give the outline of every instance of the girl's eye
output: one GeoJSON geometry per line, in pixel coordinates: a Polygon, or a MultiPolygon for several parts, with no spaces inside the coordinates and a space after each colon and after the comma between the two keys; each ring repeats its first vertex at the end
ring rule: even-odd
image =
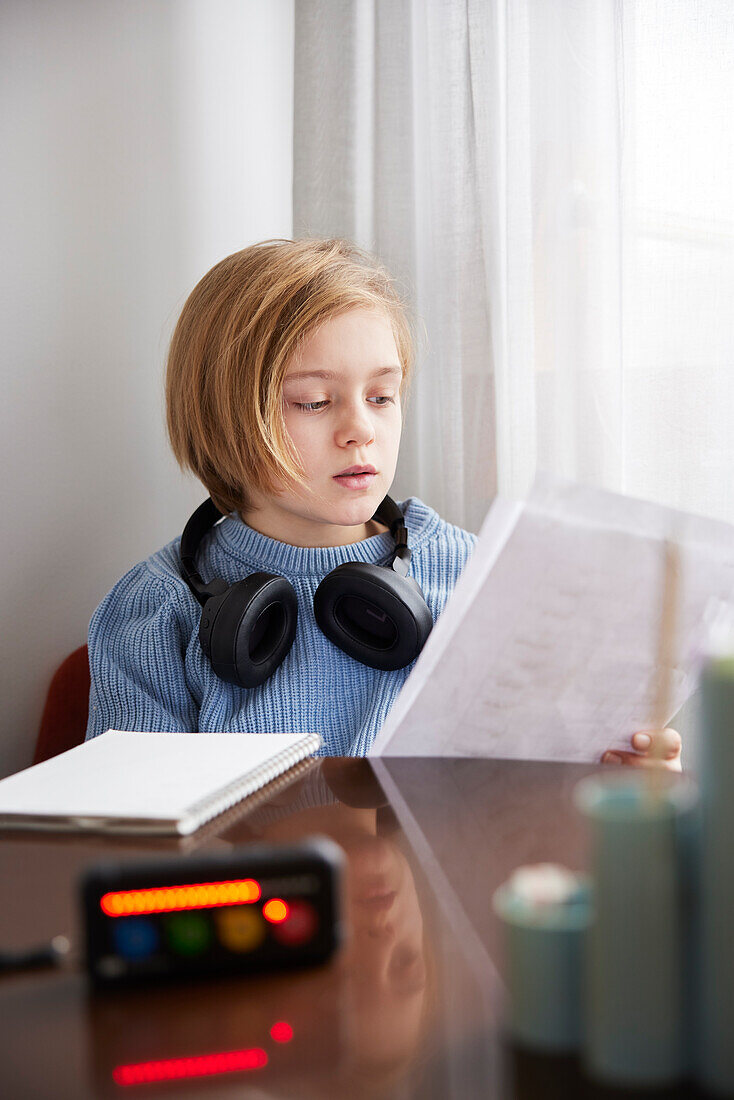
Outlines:
{"type": "MultiPolygon", "coordinates": [[[[303,403],[293,402],[294,406],[299,409],[308,412],[316,412],[321,411],[321,408],[328,404],[328,401],[322,400],[323,401],[303,403]]],[[[394,398],[389,396],[383,395],[375,398],[374,400],[381,403],[376,407],[383,407],[387,404],[394,403],[394,398]]]]}
{"type": "Polygon", "coordinates": [[[318,406],[324,406],[327,402],[325,401],[319,401],[321,402],[303,403],[293,402],[296,408],[310,412],[319,411],[318,406]]]}

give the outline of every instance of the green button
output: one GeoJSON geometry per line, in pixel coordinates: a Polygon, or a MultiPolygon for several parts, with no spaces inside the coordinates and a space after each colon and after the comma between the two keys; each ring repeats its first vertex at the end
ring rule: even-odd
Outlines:
{"type": "Polygon", "coordinates": [[[200,913],[192,912],[169,915],[165,921],[165,934],[168,945],[172,951],[180,955],[191,956],[199,955],[207,950],[212,939],[209,919],[200,913]]]}

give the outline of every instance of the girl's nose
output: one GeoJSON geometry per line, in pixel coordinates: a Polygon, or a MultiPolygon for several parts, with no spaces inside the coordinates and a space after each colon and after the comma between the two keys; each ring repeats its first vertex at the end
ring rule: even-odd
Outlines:
{"type": "Polygon", "coordinates": [[[360,407],[351,407],[345,410],[336,431],[336,441],[339,446],[362,446],[374,440],[374,431],[372,422],[366,411],[360,407]]]}

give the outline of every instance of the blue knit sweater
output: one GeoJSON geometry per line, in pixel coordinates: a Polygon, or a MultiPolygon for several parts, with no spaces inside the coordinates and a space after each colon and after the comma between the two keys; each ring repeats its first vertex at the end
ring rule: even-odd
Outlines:
{"type": "MultiPolygon", "coordinates": [[[[128,571],[102,600],[91,618],[88,638],[91,684],[87,740],[111,728],[142,731],[320,732],[324,755],[366,755],[415,662],[397,671],[377,671],[347,656],[322,634],[315,621],[312,596],[326,573],[350,560],[383,564],[389,561],[395,544],[388,532],[346,546],[304,549],[269,538],[249,527],[234,512],[211,529],[200,546],[196,563],[205,582],[217,576],[232,584],[253,572],[264,571],[285,576],[295,588],[298,601],[297,631],[291,650],[267,682],[249,690],[218,680],[202,650],[197,636],[201,609],[179,573],[179,537],[128,571]]],[[[410,574],[420,584],[435,623],[476,543],[477,536],[447,522],[417,497],[398,503],[405,516],[412,555],[410,574]]]]}

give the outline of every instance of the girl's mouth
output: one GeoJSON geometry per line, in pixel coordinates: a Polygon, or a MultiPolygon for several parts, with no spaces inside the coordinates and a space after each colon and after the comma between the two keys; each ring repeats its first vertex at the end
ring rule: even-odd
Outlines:
{"type": "Polygon", "coordinates": [[[392,908],[397,896],[397,892],[393,890],[378,894],[370,894],[369,896],[356,898],[354,902],[365,911],[374,914],[386,912],[392,908]]]}
{"type": "Polygon", "coordinates": [[[355,474],[334,476],[334,480],[348,489],[357,490],[369,488],[377,474],[364,473],[362,474],[355,474]]]}

